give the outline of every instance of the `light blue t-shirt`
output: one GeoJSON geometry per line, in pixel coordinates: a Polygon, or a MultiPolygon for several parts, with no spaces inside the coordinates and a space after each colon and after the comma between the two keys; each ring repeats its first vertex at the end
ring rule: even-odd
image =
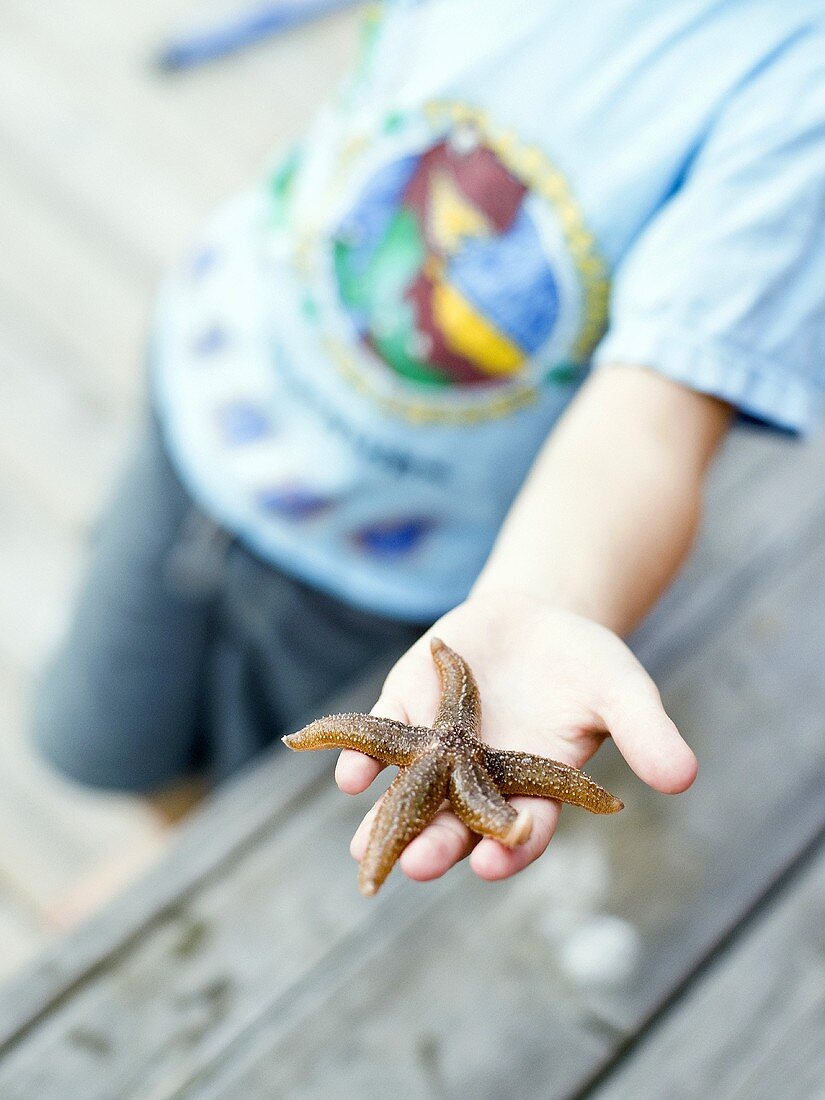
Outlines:
{"type": "Polygon", "coordinates": [[[264,558],[350,603],[412,621],[435,616],[464,599],[539,448],[592,364],[638,363],[735,404],[746,416],[792,432],[807,433],[818,420],[825,373],[825,4],[749,0],[545,0],[432,0],[390,3],[368,22],[359,71],[291,153],[263,180],[217,213],[193,254],[166,280],[152,334],[155,393],[166,438],[182,478],[202,505],[264,558]]]}

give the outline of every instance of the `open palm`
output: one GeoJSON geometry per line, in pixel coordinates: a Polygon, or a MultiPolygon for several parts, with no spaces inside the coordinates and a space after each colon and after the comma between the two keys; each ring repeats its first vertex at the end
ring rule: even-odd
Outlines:
{"type": "MultiPolygon", "coordinates": [[[[467,660],[478,682],[482,704],[482,736],[493,747],[525,750],[581,768],[609,733],[636,775],[657,790],[670,794],[685,790],[697,774],[695,757],[667,716],[654,683],[624,643],[611,631],[585,618],[515,593],[472,597],[440,619],[393,667],[372,713],[416,725],[430,725],[439,701],[439,680],[430,654],[429,635],[438,635],[467,660]]],[[[531,809],[534,825],[528,841],[517,848],[508,848],[494,839],[477,837],[445,807],[401,855],[400,868],[413,879],[424,880],[438,877],[471,852],[471,867],[480,877],[492,880],[515,874],[542,854],[555,831],[561,807],[553,800],[513,796],[513,805],[531,809]]],[[[342,751],[335,775],[341,789],[353,795],[367,789],[382,767],[378,762],[352,750],[342,751]]],[[[363,856],[375,806],[356,832],[350,849],[357,860],[363,856]]]]}

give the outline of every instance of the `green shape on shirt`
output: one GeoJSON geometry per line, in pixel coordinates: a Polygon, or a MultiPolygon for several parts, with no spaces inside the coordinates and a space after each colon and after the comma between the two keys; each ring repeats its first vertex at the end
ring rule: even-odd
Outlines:
{"type": "Polygon", "coordinates": [[[319,313],[318,303],[308,294],[303,294],[301,301],[301,308],[304,315],[308,320],[313,321],[317,320],[319,313]]]}
{"type": "Polygon", "coordinates": [[[365,79],[370,73],[374,59],[377,45],[385,18],[384,12],[376,5],[370,5],[365,8],[360,21],[355,69],[357,79],[365,79]]]}
{"type": "Polygon", "coordinates": [[[358,246],[340,239],[334,244],[334,264],[342,303],[350,310],[366,318],[369,335],[376,350],[396,372],[418,382],[441,385],[447,382],[440,373],[415,354],[415,345],[419,338],[411,305],[405,298],[406,290],[420,269],[425,256],[425,249],[415,213],[403,208],[394,213],[381,240],[375,247],[366,266],[358,246]]]}
{"type": "Polygon", "coordinates": [[[564,361],[551,367],[544,376],[543,380],[545,383],[566,384],[570,384],[579,381],[583,376],[585,369],[582,364],[569,361],[564,361]]]}
{"type": "Polygon", "coordinates": [[[390,112],[383,120],[381,128],[384,134],[389,134],[394,133],[403,127],[406,123],[407,119],[405,115],[400,112],[390,112]]]}
{"type": "Polygon", "coordinates": [[[410,325],[373,337],[375,346],[383,358],[402,376],[423,384],[439,386],[449,385],[447,379],[428,364],[412,356],[409,350],[415,339],[415,331],[412,322],[412,309],[407,306],[410,317],[410,325]]]}
{"type": "Polygon", "coordinates": [[[272,224],[276,227],[281,227],[285,223],[292,184],[299,164],[299,151],[297,147],[293,147],[282,160],[270,180],[270,193],[273,199],[271,210],[271,216],[272,224]]]}
{"type": "Polygon", "coordinates": [[[402,209],[394,214],[381,240],[375,247],[365,266],[359,245],[354,245],[345,240],[336,240],[334,248],[334,263],[342,300],[347,307],[363,312],[373,319],[402,299],[406,288],[420,268],[424,258],[424,246],[419,232],[417,218],[412,212],[402,209]]]}

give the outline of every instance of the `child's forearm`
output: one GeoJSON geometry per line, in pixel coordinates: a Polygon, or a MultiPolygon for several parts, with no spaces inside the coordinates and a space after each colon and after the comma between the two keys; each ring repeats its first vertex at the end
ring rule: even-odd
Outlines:
{"type": "Polygon", "coordinates": [[[593,619],[624,635],[647,613],[675,574],[689,552],[698,527],[705,471],[732,417],[729,407],[641,367],[619,366],[598,370],[587,382],[543,448],[509,514],[472,594],[510,592],[545,599],[593,619]]]}

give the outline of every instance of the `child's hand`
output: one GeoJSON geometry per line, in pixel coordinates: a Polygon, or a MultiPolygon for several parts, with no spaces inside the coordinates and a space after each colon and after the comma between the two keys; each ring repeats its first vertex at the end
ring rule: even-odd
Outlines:
{"type": "MultiPolygon", "coordinates": [[[[519,593],[489,592],[471,597],[436,623],[431,630],[466,659],[478,682],[482,706],[482,736],[487,743],[500,748],[523,749],[581,768],[610,732],[630,767],[650,786],[664,793],[680,793],[693,783],[697,768],[695,757],[665,713],[656,686],[619,637],[591,621],[519,593]]],[[[403,871],[414,880],[437,878],[472,851],[471,866],[480,877],[494,881],[515,874],[542,854],[554,833],[560,812],[559,803],[544,799],[513,797],[513,805],[530,807],[534,823],[528,842],[512,850],[490,838],[480,839],[445,808],[406,849],[399,862],[403,871]]],[[[439,685],[426,634],[392,668],[373,713],[412,724],[429,725],[433,722],[439,697],[439,685]]],[[[341,752],[335,775],[340,789],[353,795],[366,789],[382,768],[375,760],[351,750],[341,752]]],[[[354,835],[350,849],[357,860],[362,859],[375,807],[354,835]]]]}

